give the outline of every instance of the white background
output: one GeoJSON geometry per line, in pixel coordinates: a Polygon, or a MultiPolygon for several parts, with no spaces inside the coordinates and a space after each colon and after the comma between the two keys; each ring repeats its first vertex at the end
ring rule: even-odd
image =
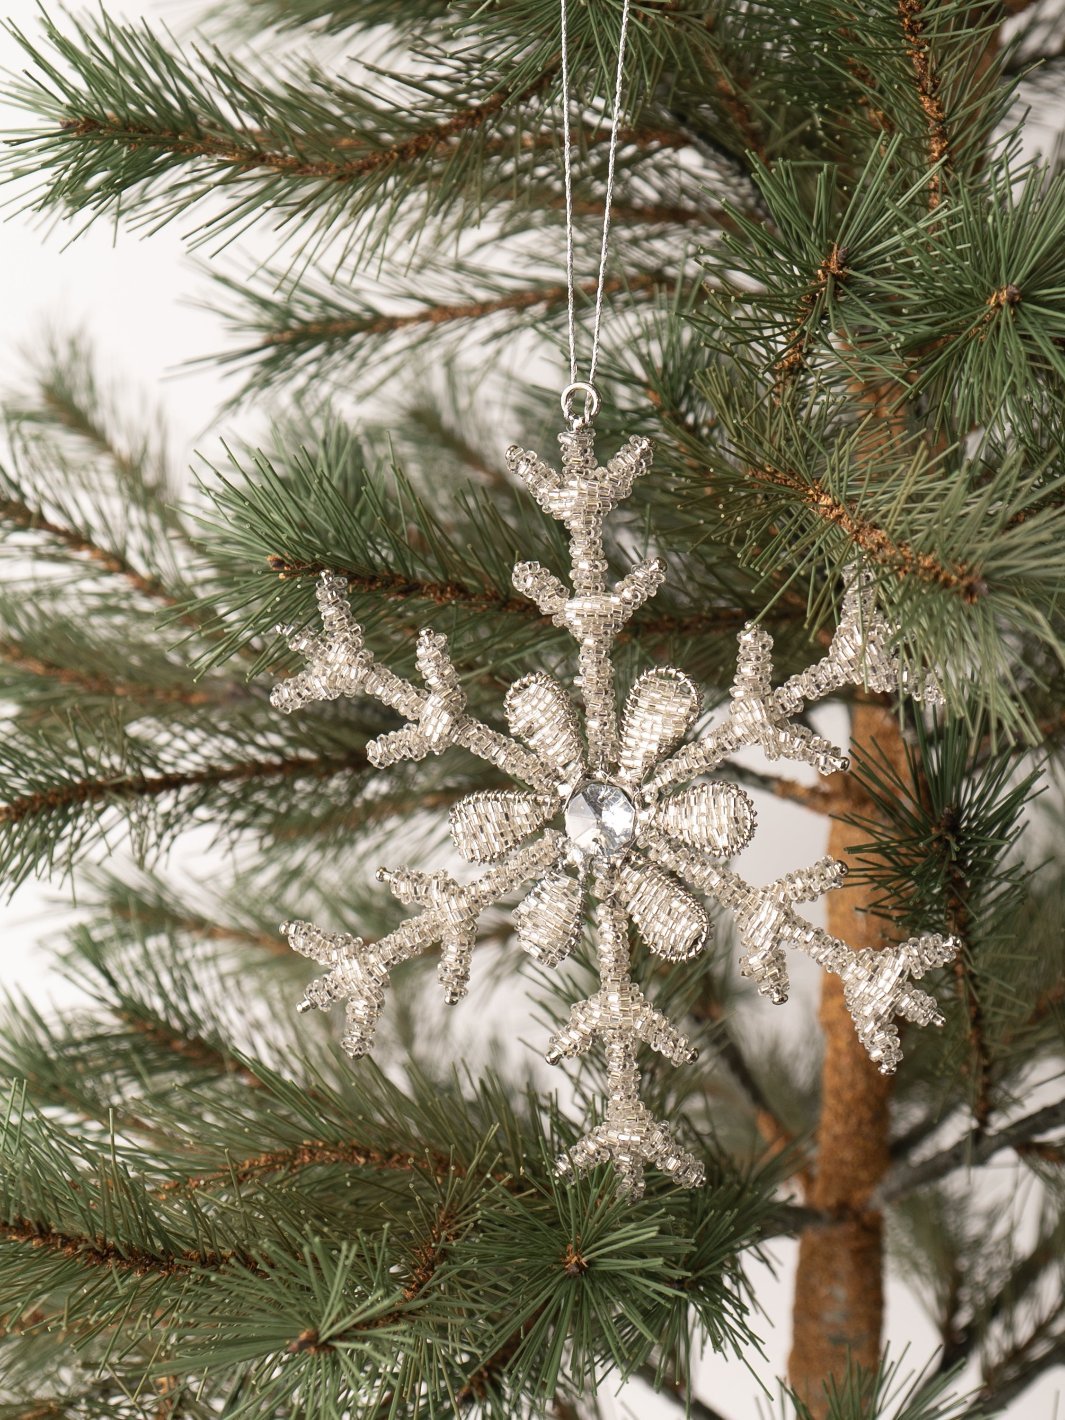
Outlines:
{"type": "MultiPolygon", "coordinates": [[[[127,386],[134,401],[145,392],[165,405],[175,445],[186,462],[195,448],[209,456],[217,451],[221,428],[215,416],[228,392],[213,370],[182,371],[186,362],[223,348],[227,341],[218,319],[193,306],[190,297],[203,291],[204,282],[187,255],[180,222],[144,240],[101,222],[64,249],[71,230],[59,228],[46,235],[39,222],[16,212],[0,229],[0,306],[5,335],[0,345],[0,382],[17,385],[26,351],[41,343],[47,330],[82,330],[90,335],[105,371],[127,386]]],[[[4,975],[10,984],[26,986],[37,996],[49,995],[48,944],[57,941],[63,914],[39,888],[25,889],[4,910],[4,975]]],[[[762,1376],[784,1372],[790,1336],[791,1285],[796,1246],[780,1242],[774,1249],[779,1275],[755,1268],[759,1295],[766,1314],[761,1329],[770,1366],[750,1357],[754,1370],[762,1376]]],[[[799,842],[804,862],[818,855],[823,825],[799,809],[774,803],[760,815],[763,829],[755,866],[766,878],[796,864],[789,847],[799,842]]],[[[709,1356],[702,1364],[699,1392],[730,1420],[750,1420],[763,1411],[757,1382],[739,1362],[709,1356]]],[[[915,1300],[900,1283],[888,1286],[887,1335],[895,1355],[908,1346],[908,1359],[917,1368],[930,1357],[937,1339],[915,1300]]],[[[1027,1420],[1049,1420],[1058,1410],[1055,1398],[1063,1382],[1061,1369],[1046,1376],[1008,1411],[1027,1420]]],[[[678,1412],[631,1386],[618,1401],[618,1413],[656,1420],[678,1412]]],[[[108,3],[110,14],[162,16],[178,34],[185,33],[195,11],[189,6],[122,7],[108,3]]],[[[808,974],[801,977],[790,1028],[808,1020],[817,982],[808,974]]],[[[36,7],[28,0],[9,0],[7,15],[26,32],[36,27],[36,7]]],[[[0,34],[0,65],[8,70],[22,66],[21,52],[8,34],[0,34]]],[[[10,131],[28,120],[5,103],[0,126],[10,131]]],[[[1014,1169],[999,1165],[1000,1183],[1008,1193],[1014,1169]]]]}

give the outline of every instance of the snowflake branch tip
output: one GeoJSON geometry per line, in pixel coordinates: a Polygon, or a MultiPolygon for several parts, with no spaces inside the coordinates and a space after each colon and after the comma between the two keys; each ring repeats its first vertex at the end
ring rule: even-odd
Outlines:
{"type": "Polygon", "coordinates": [[[571,1178],[607,1163],[614,1163],[619,1195],[634,1201],[645,1193],[645,1166],[649,1164],[659,1169],[675,1184],[685,1187],[699,1187],[705,1180],[705,1166],[690,1152],[682,1148],[667,1125],[655,1119],[641,1104],[635,1118],[616,1123],[610,1116],[557,1159],[556,1171],[560,1177],[571,1178]]]}
{"type": "Polygon", "coordinates": [[[844,594],[838,626],[831,643],[827,659],[835,664],[846,682],[884,693],[901,692],[932,707],[944,705],[944,698],[935,676],[931,674],[915,678],[902,664],[895,644],[897,637],[878,603],[876,579],[871,570],[858,564],[851,564],[844,571],[844,594]]]}
{"type": "Polygon", "coordinates": [[[847,769],[849,758],[829,741],[791,719],[786,710],[778,704],[772,688],[772,637],[761,627],[750,623],[740,634],[736,675],[731,691],[730,727],[743,743],[757,745],[771,761],[782,758],[808,763],[825,775],[847,769]]]}
{"type": "Polygon", "coordinates": [[[566,525],[571,531],[590,518],[599,520],[630,495],[635,480],[649,471],[653,457],[653,442],[644,436],[633,435],[605,467],[596,464],[593,430],[590,425],[559,434],[562,468],[561,474],[534,452],[512,445],[504,455],[511,474],[522,480],[544,511],[566,525]]]}
{"type": "Polygon", "coordinates": [[[376,662],[372,653],[364,647],[362,627],[352,618],[348,601],[346,578],[326,571],[317,581],[316,596],[322,627],[320,634],[281,627],[277,629],[285,636],[292,650],[304,656],[308,664],[306,670],[276,685],[271,694],[271,703],[284,713],[291,713],[312,702],[364,695],[408,715],[415,713],[423,697],[413,686],[376,662]]]}
{"type": "Polygon", "coordinates": [[[911,978],[920,978],[929,969],[949,963],[958,951],[958,939],[938,934],[926,934],[877,951],[864,950],[855,954],[842,943],[821,933],[812,933],[815,949],[811,953],[824,967],[837,973],[843,984],[845,1001],[862,1044],[883,1074],[893,1073],[902,1059],[902,1050],[894,1018],[899,1017],[921,1027],[944,1025],[944,1019],[933,996],[913,986],[911,978]]]}

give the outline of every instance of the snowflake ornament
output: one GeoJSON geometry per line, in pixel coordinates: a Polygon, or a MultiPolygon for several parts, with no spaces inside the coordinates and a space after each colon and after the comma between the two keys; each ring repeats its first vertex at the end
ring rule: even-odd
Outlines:
{"type": "Polygon", "coordinates": [[[404,868],[379,872],[395,896],[418,911],[375,943],[299,921],[281,926],[292,947],[327,968],[309,987],[300,1011],[347,1003],[343,1047],[354,1057],[370,1050],[392,968],[438,944],[444,998],[454,1004],[466,994],[479,914],[509,894],[526,889],[513,915],[518,941],[539,963],[554,968],[575,949],[591,905],[600,986],[594,995],[576,1003],[548,1046],[549,1062],[582,1055],[598,1041],[605,1052],[607,1088],[602,1120],[558,1161],[559,1172],[570,1176],[611,1160],[623,1195],[640,1196],[647,1163],[689,1187],[703,1182],[703,1166],[648,1109],[639,1096],[638,1049],[645,1044],[677,1066],[696,1058],[689,1041],[632,980],[630,923],[645,948],[670,962],[690,958],[707,949],[712,929],[704,899],[732,912],[742,949],[742,971],[775,1003],[787,998],[786,947],[797,947],[844,981],[846,1000],[864,1047],[883,1072],[893,1072],[901,1056],[895,1016],[920,1024],[942,1023],[934,999],[911,982],[955,955],[955,940],[928,934],[876,952],[856,952],[796,914],[795,904],[812,901],[841,882],[845,866],[827,858],[759,888],[725,865],[752,837],[756,816],[749,795],[735,783],[707,778],[739,749],[758,745],[769,757],[811,763],[824,775],[848,767],[842,752],[795,720],[807,705],[854,683],[884,692],[900,688],[900,667],[869,581],[857,572],[848,580],[839,626],[824,659],[773,690],[771,636],[753,623],[743,629],[727,718],[699,738],[685,742],[700,716],[701,696],[689,678],[675,668],[652,668],[637,678],[619,719],[611,654],[619,630],[664,581],[663,562],[645,559],[611,587],[601,536],[605,519],[651,466],[652,442],[635,436],[604,466],[597,465],[591,423],[577,417],[560,437],[561,474],[535,454],[512,446],[506,465],[570,534],[571,587],[534,561],[515,566],[513,585],[577,641],[577,698],[545,672],[515,682],[504,699],[508,736],[471,717],[443,635],[424,629],[417,644],[423,690],[376,662],[349,610],[345,578],[325,573],[318,584],[321,634],[283,630],[308,669],[274,688],[272,703],[286,714],[312,701],[365,694],[396,710],[407,723],[367,745],[369,760],[379,768],[459,746],[500,769],[517,787],[471,793],[450,810],[451,837],[462,857],[486,870],[471,881],[404,868]]]}

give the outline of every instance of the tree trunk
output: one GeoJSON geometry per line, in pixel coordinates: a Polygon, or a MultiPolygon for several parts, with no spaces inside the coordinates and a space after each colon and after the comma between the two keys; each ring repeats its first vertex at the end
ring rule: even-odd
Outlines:
{"type": "MultiPolygon", "coordinates": [[[[825,1043],[815,1171],[808,1198],[810,1204],[835,1216],[839,1221],[807,1230],[801,1238],[793,1317],[793,1343],[789,1366],[791,1383],[818,1420],[827,1415],[826,1381],[829,1376],[844,1377],[849,1360],[872,1369],[878,1364],[883,1310],[883,1246],[881,1213],[868,1208],[868,1199],[889,1165],[889,1081],[869,1060],[855,1033],[838,977],[824,975],[820,1014],[825,1043]]],[[[828,930],[857,949],[882,947],[888,939],[887,924],[867,911],[869,893],[861,888],[843,888],[828,898],[828,930]]],[[[904,764],[903,744],[895,712],[879,704],[860,702],[852,709],[851,750],[868,749],[875,744],[900,771],[904,764]]],[[[831,855],[847,862],[846,844],[854,840],[855,831],[833,819],[827,847],[831,855]]],[[[861,792],[852,779],[841,786],[841,798],[856,804],[861,792]]]]}

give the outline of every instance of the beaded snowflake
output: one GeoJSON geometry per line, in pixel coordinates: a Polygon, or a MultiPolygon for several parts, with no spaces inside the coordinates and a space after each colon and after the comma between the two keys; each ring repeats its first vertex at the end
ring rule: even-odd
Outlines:
{"type": "Polygon", "coordinates": [[[640,1099],[638,1053],[642,1043],[678,1066],[696,1057],[687,1037],[651,1003],[630,975],[630,922],[647,950],[672,962],[704,952],[712,930],[704,899],[731,911],[742,950],[742,970],[775,1003],[787,999],[786,946],[796,947],[841,978],[859,1037],[881,1071],[893,1072],[901,1056],[895,1016],[920,1024],[941,1023],[934,999],[910,982],[953,956],[957,943],[938,935],[920,936],[877,952],[856,952],[794,911],[842,882],[844,865],[826,858],[764,886],[753,886],[725,865],[752,837],[756,815],[749,795],[734,782],[706,778],[742,747],[759,746],[769,758],[806,762],[825,775],[848,767],[844,754],[795,719],[807,705],[853,683],[884,691],[900,689],[900,668],[870,584],[857,572],[848,581],[837,631],[823,660],[772,689],[772,637],[754,623],[741,631],[736,675],[725,720],[685,744],[700,717],[700,695],[692,681],[675,668],[653,668],[637,677],[619,718],[611,654],[618,632],[665,578],[660,559],[643,560],[611,587],[603,547],[603,522],[652,463],[652,442],[635,436],[604,466],[597,465],[591,425],[576,419],[560,437],[561,474],[535,454],[512,446],[506,465],[571,536],[571,588],[535,561],[515,566],[513,585],[577,641],[576,700],[556,678],[537,672],[516,682],[505,697],[506,735],[471,716],[444,637],[427,628],[417,642],[421,689],[377,663],[350,613],[345,578],[325,573],[318,584],[321,633],[282,629],[308,669],[275,687],[272,703],[286,714],[316,700],[369,695],[399,713],[406,723],[367,745],[369,761],[380,768],[460,746],[522,786],[471,793],[450,810],[451,837],[462,858],[487,867],[470,881],[404,867],[379,873],[398,899],[418,911],[374,943],[298,921],[282,924],[291,947],[327,968],[308,988],[300,1011],[347,1001],[343,1047],[354,1057],[370,1050],[392,968],[438,944],[440,979],[447,1002],[458,1002],[467,991],[479,915],[510,893],[525,891],[513,914],[518,943],[544,966],[557,966],[574,950],[591,908],[599,981],[595,994],[576,1003],[547,1048],[551,1063],[586,1053],[597,1039],[605,1052],[607,1085],[601,1120],[558,1163],[568,1176],[612,1160],[622,1193],[639,1197],[648,1163],[682,1185],[698,1185],[705,1170],[640,1099]]]}

